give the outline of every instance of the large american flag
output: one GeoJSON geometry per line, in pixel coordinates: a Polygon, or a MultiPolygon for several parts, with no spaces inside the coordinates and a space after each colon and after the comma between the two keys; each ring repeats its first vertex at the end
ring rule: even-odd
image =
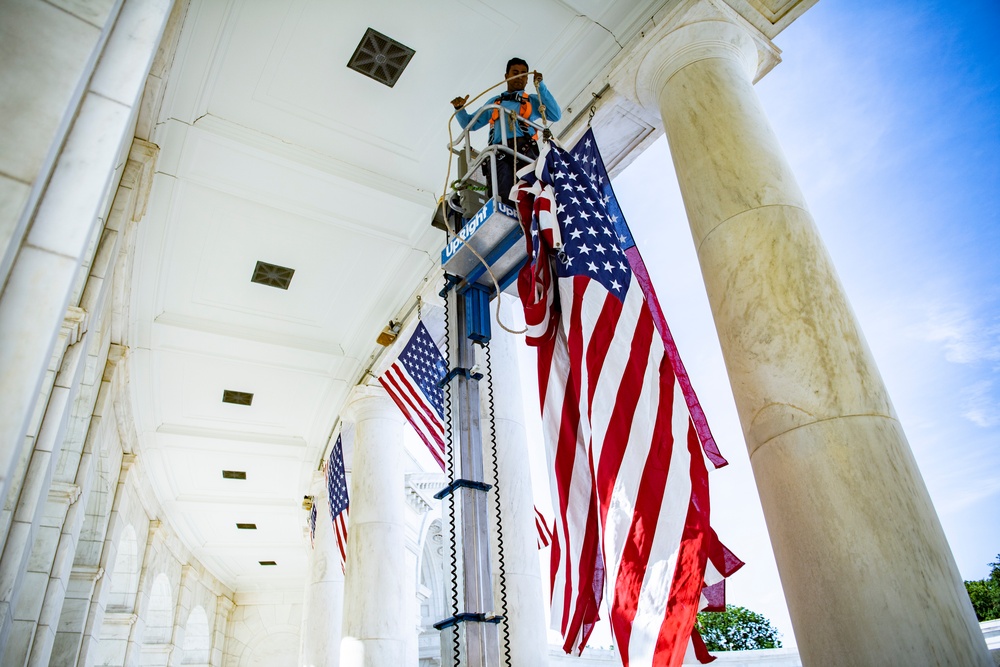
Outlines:
{"type": "Polygon", "coordinates": [[[697,610],[724,607],[724,579],[743,564],[719,542],[709,523],[707,465],[718,467],[726,463],[716,448],[667,328],[644,266],[618,207],[590,130],[572,153],[546,144],[536,165],[522,170],[517,203],[527,231],[530,259],[519,276],[519,291],[529,329],[527,342],[537,348],[540,399],[556,516],[551,557],[553,627],[562,633],[566,652],[579,653],[585,647],[605,596],[616,646],[624,665],[679,666],[689,649],[703,661],[711,660],[693,629],[697,610]]]}
{"type": "Polygon", "coordinates": [[[349,500],[343,456],[343,449],[342,436],[338,435],[336,443],[332,449],[326,467],[326,478],[330,512],[338,550],[338,554],[342,569],[346,571],[346,552],[348,536],[347,520],[349,515],[349,500]]]}

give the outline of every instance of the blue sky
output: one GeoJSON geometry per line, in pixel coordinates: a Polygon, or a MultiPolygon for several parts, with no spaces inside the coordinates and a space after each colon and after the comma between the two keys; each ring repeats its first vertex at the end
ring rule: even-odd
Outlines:
{"type": "MultiPolygon", "coordinates": [[[[822,0],[776,39],[784,61],[755,86],[796,174],[890,392],[964,578],[982,579],[1000,551],[1000,65],[996,36],[1000,27],[1000,3],[981,0],[965,2],[822,0]]],[[[617,195],[646,259],[683,356],[730,466],[713,474],[713,514],[721,537],[750,564],[730,583],[730,601],[762,612],[777,623],[788,646],[794,643],[747,456],[665,140],[661,139],[614,181],[617,195]]]]}

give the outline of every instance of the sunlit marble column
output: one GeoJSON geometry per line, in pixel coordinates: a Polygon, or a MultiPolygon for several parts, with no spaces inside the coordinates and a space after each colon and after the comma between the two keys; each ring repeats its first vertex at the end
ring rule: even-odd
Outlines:
{"type": "MultiPolygon", "coordinates": [[[[496,431],[497,475],[493,473],[491,443],[489,439],[489,404],[486,383],[480,383],[483,414],[484,469],[487,484],[498,483],[506,586],[506,609],[511,665],[543,666],[548,664],[547,638],[537,544],[533,498],[520,376],[516,346],[524,342],[493,323],[490,347],[493,404],[492,409],[496,431]]],[[[495,522],[491,527],[491,553],[493,557],[493,582],[496,613],[501,613],[503,606],[496,526],[495,522]]],[[[509,306],[502,304],[501,319],[506,323],[511,319],[509,306]]],[[[490,491],[490,513],[495,512],[496,495],[490,491]]]]}
{"type": "Polygon", "coordinates": [[[311,491],[317,511],[315,535],[309,557],[303,611],[300,664],[304,667],[338,667],[343,616],[344,587],[345,583],[329,509],[329,498],[323,473],[317,473],[311,491]]]}
{"type": "Polygon", "coordinates": [[[750,456],[803,664],[815,665],[987,665],[991,662],[947,541],[884,386],[798,186],[751,84],[758,67],[758,46],[744,27],[724,20],[702,20],[664,33],[632,73],[635,96],[647,109],[659,108],[663,119],[750,456]]]}
{"type": "Polygon", "coordinates": [[[17,462],[18,450],[24,442],[60,326],[95,228],[103,223],[121,171],[122,148],[131,142],[145,83],[173,4],[172,0],[131,0],[53,8],[32,4],[4,14],[5,35],[40,35],[52,29],[53,39],[5,39],[5,103],[0,111],[0,125],[12,132],[0,158],[0,189],[3,193],[0,214],[0,388],[0,498],[7,498],[17,462]],[[32,187],[44,194],[31,196],[32,187]],[[31,132],[17,131],[30,126],[31,132]]]}
{"type": "Polygon", "coordinates": [[[343,413],[344,419],[355,422],[355,436],[351,465],[349,532],[345,581],[343,637],[341,643],[341,666],[346,667],[400,667],[405,661],[406,633],[415,631],[409,617],[405,614],[407,595],[413,593],[405,591],[405,548],[403,415],[381,387],[356,387],[343,413]]]}

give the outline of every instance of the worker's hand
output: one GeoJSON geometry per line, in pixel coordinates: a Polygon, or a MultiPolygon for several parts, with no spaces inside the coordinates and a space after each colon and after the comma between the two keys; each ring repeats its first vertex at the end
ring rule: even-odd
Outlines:
{"type": "Polygon", "coordinates": [[[465,104],[469,97],[469,95],[462,97],[457,97],[452,100],[451,99],[451,103],[456,110],[463,108],[465,104]]]}
{"type": "Polygon", "coordinates": [[[535,71],[533,77],[533,82],[536,88],[536,89],[543,80],[543,76],[541,72],[535,71]]]}

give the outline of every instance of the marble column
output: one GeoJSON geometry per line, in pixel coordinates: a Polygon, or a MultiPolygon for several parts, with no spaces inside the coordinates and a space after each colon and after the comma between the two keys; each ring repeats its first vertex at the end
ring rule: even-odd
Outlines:
{"type": "Polygon", "coordinates": [[[404,590],[405,549],[403,416],[381,387],[360,386],[356,388],[343,413],[344,419],[355,422],[355,436],[351,469],[349,531],[343,613],[343,637],[341,643],[341,666],[346,667],[398,667],[404,663],[407,632],[415,631],[404,612],[408,592],[404,590]]]}
{"type": "Polygon", "coordinates": [[[155,570],[154,558],[162,546],[163,534],[160,530],[162,524],[160,520],[149,520],[145,548],[142,555],[138,589],[133,607],[135,620],[131,624],[128,636],[125,654],[124,667],[135,667],[142,662],[143,647],[146,643],[146,637],[147,617],[151,595],[153,591],[155,570]]]}
{"type": "Polygon", "coordinates": [[[210,663],[211,667],[222,667],[224,660],[224,647],[226,643],[226,637],[230,635],[233,612],[236,606],[233,599],[225,595],[218,595],[214,619],[214,627],[212,631],[213,638],[211,645],[210,663]]]}
{"type": "Polygon", "coordinates": [[[120,540],[127,521],[123,513],[126,496],[135,483],[134,479],[138,474],[138,460],[135,454],[123,454],[115,487],[111,511],[107,521],[107,527],[104,537],[99,566],[94,574],[93,586],[83,618],[82,630],[79,640],[73,637],[73,643],[77,645],[75,664],[79,667],[84,667],[95,662],[100,653],[100,635],[106,619],[106,610],[114,573],[120,540]]]}
{"type": "Polygon", "coordinates": [[[181,567],[181,575],[173,611],[173,627],[169,644],[172,647],[167,657],[167,667],[179,667],[186,656],[184,650],[188,621],[193,605],[194,596],[193,592],[198,583],[198,573],[195,567],[189,563],[183,563],[181,567]]]}
{"type": "Polygon", "coordinates": [[[173,4],[172,0],[128,0],[122,3],[107,3],[102,10],[36,5],[5,15],[5,35],[35,35],[51,29],[58,38],[36,40],[21,38],[10,45],[20,76],[11,76],[11,103],[0,111],[0,123],[13,129],[14,144],[4,143],[0,163],[0,187],[5,195],[14,186],[12,204],[3,203],[0,264],[0,341],[0,434],[0,499],[7,495],[17,459],[54,348],[56,336],[95,229],[106,217],[124,146],[131,142],[145,82],[173,4]],[[8,219],[11,211],[20,211],[17,221],[8,219]],[[16,130],[28,126],[39,126],[28,133],[16,130]],[[8,238],[7,229],[17,229],[14,238],[8,238]]]}
{"type": "Polygon", "coordinates": [[[803,663],[807,665],[992,665],[945,536],[882,381],[799,188],[752,87],[758,64],[757,36],[728,20],[698,20],[671,31],[669,26],[634,71],[634,95],[647,109],[659,108],[662,115],[803,663]]]}
{"type": "Polygon", "coordinates": [[[53,475],[58,463],[69,418],[80,389],[80,381],[86,365],[85,344],[80,340],[69,346],[55,380],[31,454],[12,518],[12,525],[0,557],[0,644],[3,648],[3,664],[22,664],[26,661],[42,604],[40,597],[45,591],[65,513],[69,506],[67,495],[57,493],[51,507],[49,501],[53,475]]]}
{"type": "Polygon", "coordinates": [[[304,603],[300,657],[299,664],[305,667],[338,667],[343,616],[344,591],[345,581],[338,554],[338,549],[329,510],[329,498],[323,473],[315,473],[316,477],[311,489],[317,511],[317,516],[314,543],[309,553],[304,603]]]}
{"type": "MultiPolygon", "coordinates": [[[[484,469],[486,482],[497,486],[500,500],[506,592],[506,626],[512,666],[543,666],[548,664],[547,624],[545,618],[535,522],[533,496],[517,348],[523,341],[493,323],[490,347],[495,443],[489,440],[489,408],[485,383],[480,383],[483,414],[484,469]],[[494,446],[497,458],[497,474],[493,474],[492,457],[494,446]]],[[[491,527],[492,576],[496,614],[505,609],[500,584],[496,522],[491,527]]],[[[502,302],[501,320],[511,322],[510,307],[502,302]]],[[[490,513],[496,512],[496,491],[490,491],[490,513]]],[[[501,644],[505,641],[501,627],[501,644]]]]}
{"type": "Polygon", "coordinates": [[[56,494],[65,495],[68,506],[50,569],[50,575],[27,663],[28,667],[42,667],[50,664],[57,630],[69,583],[75,553],[85,516],[86,506],[81,500],[88,498],[93,474],[92,455],[88,452],[83,455],[77,480],[80,484],[64,484],[50,490],[50,503],[56,494]]]}

